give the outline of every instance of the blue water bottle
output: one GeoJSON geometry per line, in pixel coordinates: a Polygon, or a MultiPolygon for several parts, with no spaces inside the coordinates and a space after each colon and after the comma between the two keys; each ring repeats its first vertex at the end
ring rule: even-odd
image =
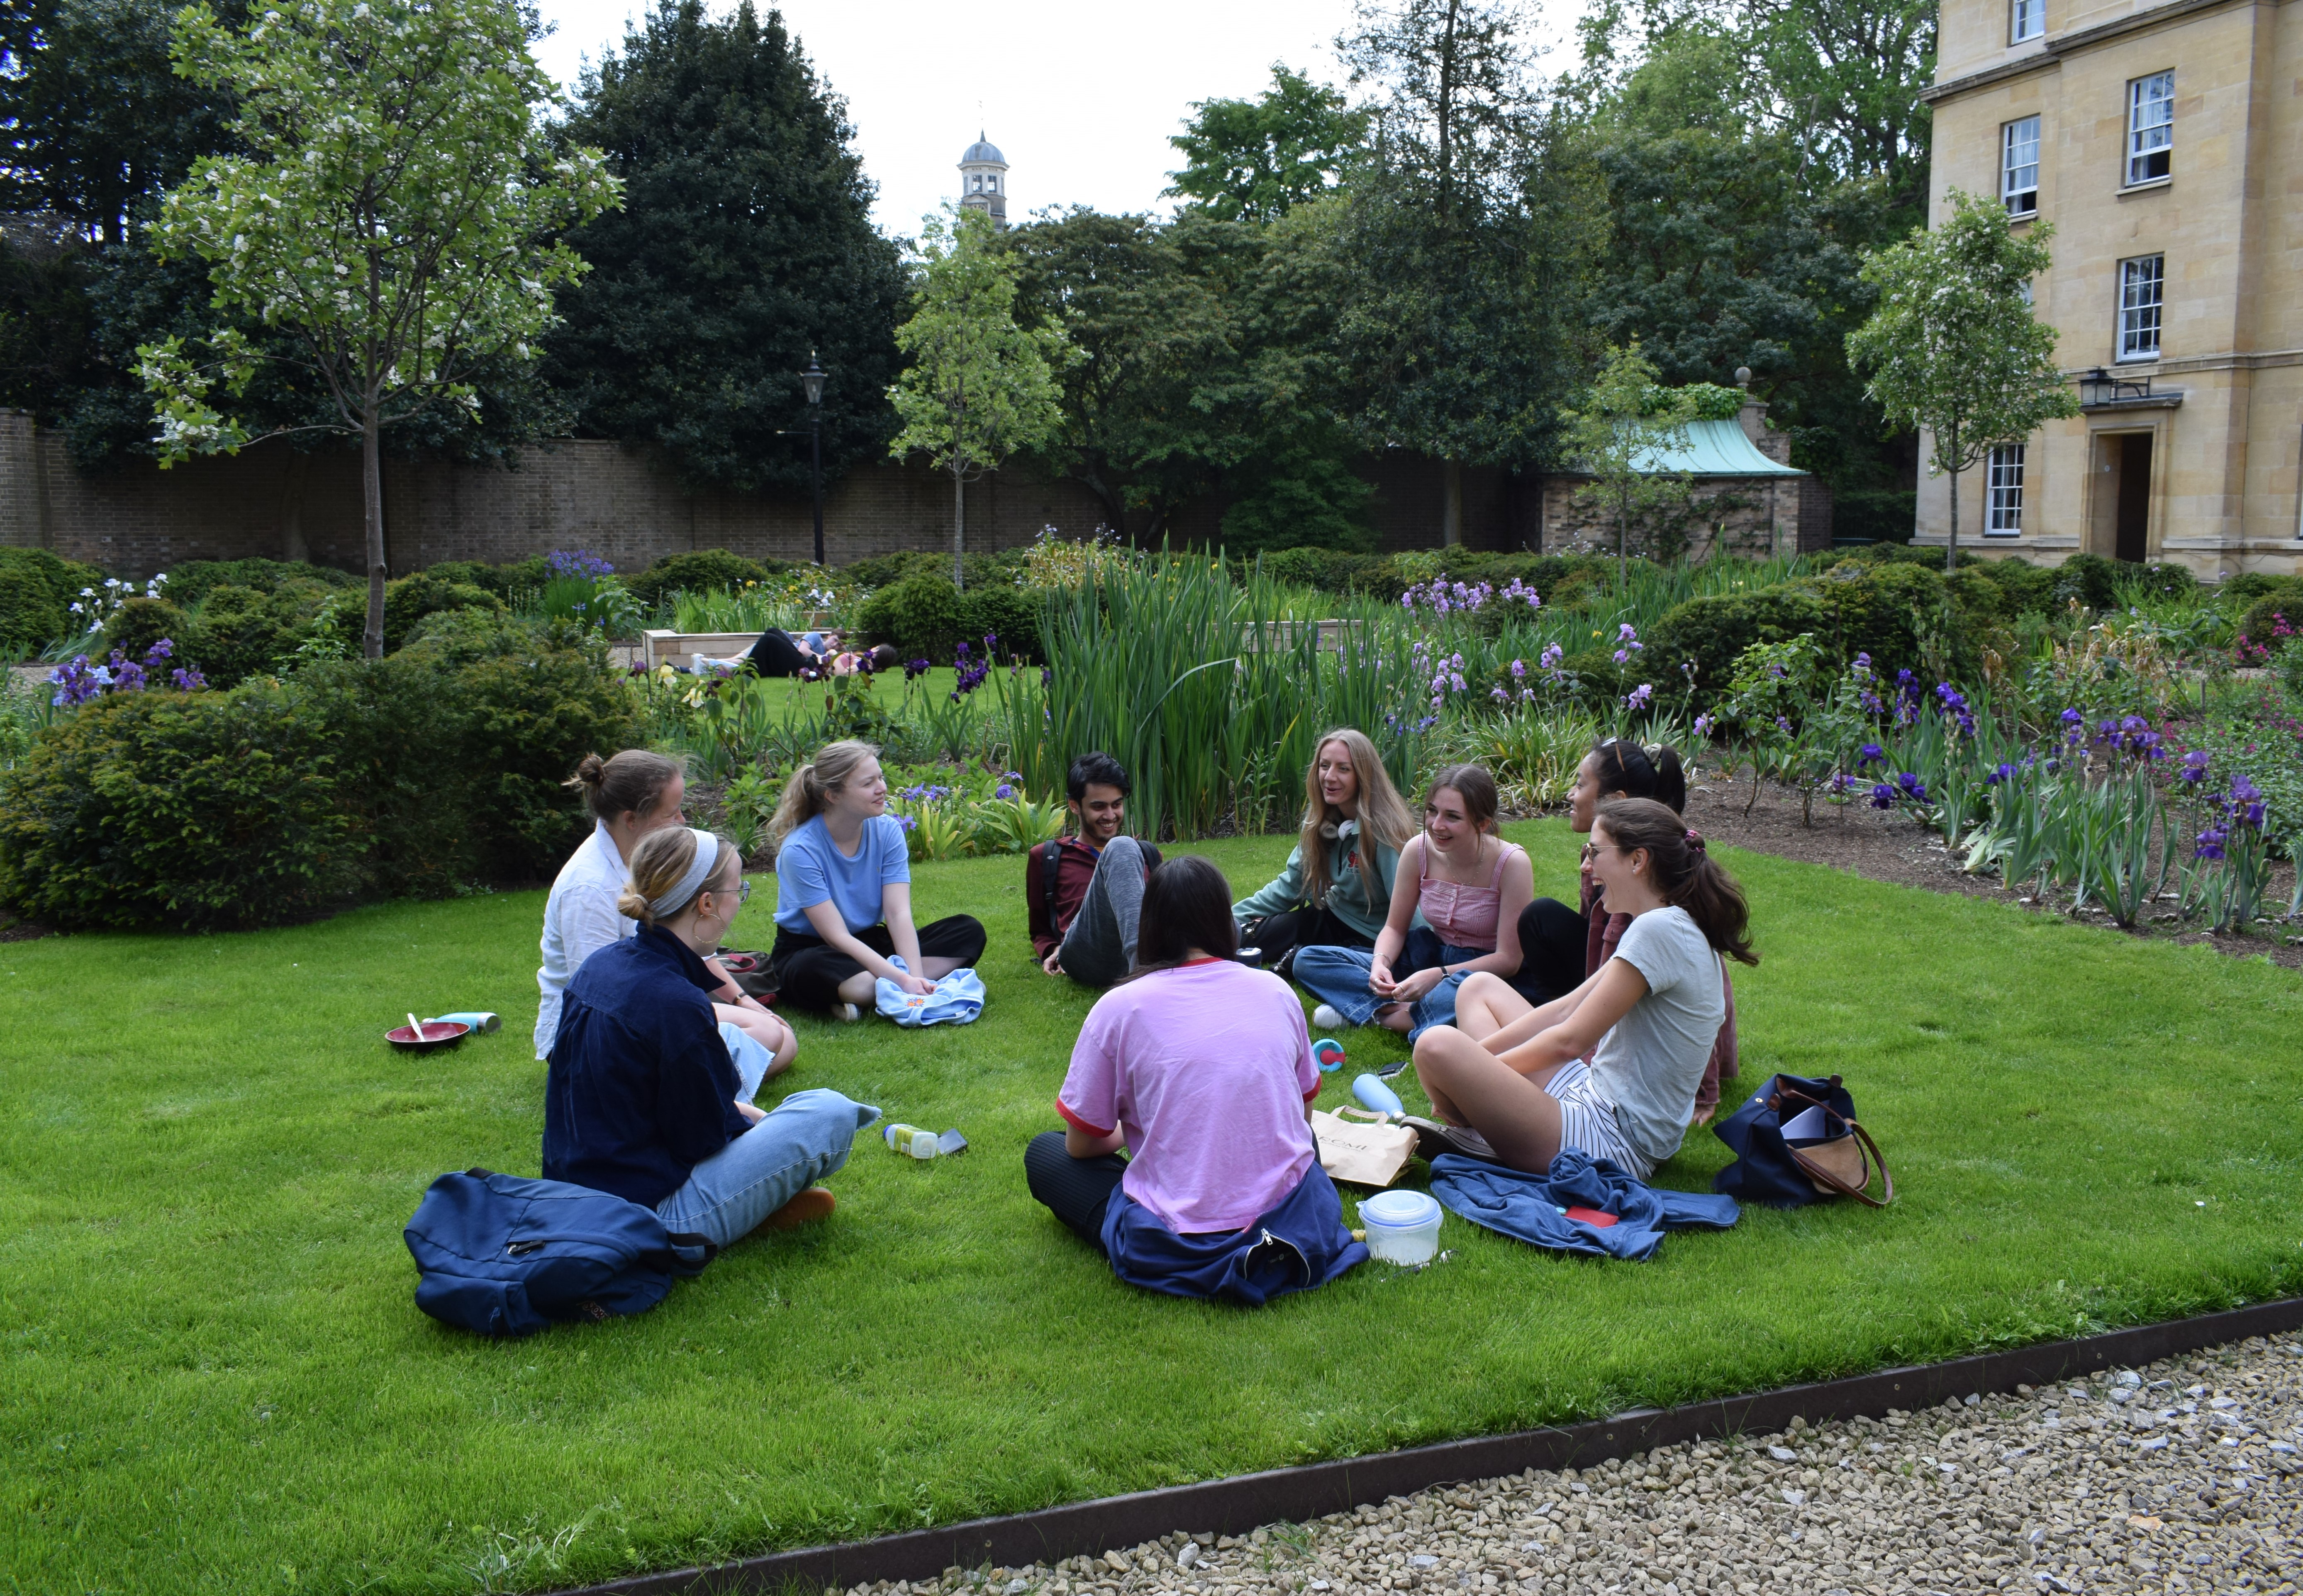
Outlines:
{"type": "Polygon", "coordinates": [[[1404,1116],[1405,1112],[1402,1101],[1386,1083],[1374,1074],[1361,1074],[1354,1078],[1352,1090],[1355,1098],[1364,1108],[1391,1116],[1404,1116]]]}

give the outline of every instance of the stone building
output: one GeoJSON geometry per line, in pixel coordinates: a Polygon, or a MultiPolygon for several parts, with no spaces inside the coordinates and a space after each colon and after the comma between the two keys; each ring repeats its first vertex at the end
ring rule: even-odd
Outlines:
{"type": "Polygon", "coordinates": [[[979,139],[965,151],[957,166],[962,179],[961,206],[986,213],[995,226],[1003,229],[1007,224],[1007,188],[1008,166],[999,148],[987,142],[980,131],[979,139]]]}
{"type": "MultiPolygon", "coordinates": [[[[1660,452],[1648,469],[1684,473],[1692,479],[1692,494],[1685,510],[1650,514],[1629,528],[1631,551],[1666,560],[1680,554],[1701,560],[1714,552],[1760,555],[1826,549],[1831,546],[1831,495],[1824,483],[1789,464],[1790,437],[1766,426],[1767,403],[1747,397],[1736,419],[1690,423],[1684,446],[1660,452]]],[[[1618,533],[1612,516],[1604,507],[1577,500],[1590,477],[1565,473],[1543,478],[1540,544],[1546,552],[1614,552],[1618,533]]]]}
{"type": "MultiPolygon", "coordinates": [[[[2002,449],[1960,479],[1961,541],[2052,563],[2074,552],[2181,563],[2202,577],[2303,570],[2303,7],[2276,0],[1942,0],[1934,113],[1931,217],[1946,215],[1950,190],[1999,197],[2017,229],[2051,219],[2054,265],[2033,290],[2039,315],[2059,331],[2058,352],[2084,412],[2002,449]]],[[[1947,478],[1921,477],[1916,542],[1944,543],[1950,522],[1947,478]]]]}

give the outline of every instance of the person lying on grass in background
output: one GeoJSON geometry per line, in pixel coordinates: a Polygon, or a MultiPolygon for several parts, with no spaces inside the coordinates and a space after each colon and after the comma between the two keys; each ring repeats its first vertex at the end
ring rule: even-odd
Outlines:
{"type": "Polygon", "coordinates": [[[983,926],[973,916],[955,915],[915,929],[912,916],[907,842],[902,826],[886,813],[887,784],[874,747],[856,740],[830,743],[791,776],[768,830],[777,846],[777,933],[769,961],[781,1002],[854,1021],[873,1002],[877,979],[890,979],[905,992],[924,995],[946,975],[978,963],[987,942],[983,926]]]}
{"type": "Polygon", "coordinates": [[[1344,1229],[1339,1195],[1320,1162],[1307,1118],[1320,1086],[1299,1002],[1280,978],[1238,963],[1227,882],[1210,860],[1185,855],[1154,870],[1143,898],[1137,969],[1098,1001],[1083,1026],[1056,1107],[1067,1129],[1040,1134],[1026,1148],[1025,1166],[1031,1194],[1107,1258],[1121,1280],[1156,1291],[1253,1303],[1330,1281],[1369,1255],[1344,1229]]]}
{"type": "MultiPolygon", "coordinates": [[[[645,750],[625,750],[607,759],[587,755],[566,785],[582,790],[596,826],[560,872],[547,899],[538,975],[542,999],[534,1038],[536,1059],[548,1059],[555,1038],[565,989],[591,954],[635,934],[637,925],[618,911],[633,850],[646,834],[683,823],[684,777],[676,761],[645,750]]],[[[705,961],[717,981],[711,990],[716,1023],[732,1027],[760,1045],[753,1067],[772,1076],[791,1065],[798,1044],[792,1028],[742,991],[715,958],[705,961]]],[[[730,1037],[731,1051],[745,1052],[744,1044],[730,1037]]]]}
{"type": "Polygon", "coordinates": [[[1491,776],[1480,766],[1464,764],[1435,774],[1424,806],[1425,829],[1403,847],[1386,923],[1372,950],[1319,945],[1300,950],[1294,962],[1295,979],[1320,1001],[1313,1020],[1323,1030],[1376,1022],[1413,1038],[1431,1026],[1453,1023],[1457,989],[1465,976],[1483,971],[1508,980],[1520,972],[1519,915],[1532,895],[1531,867],[1524,850],[1502,840],[1496,831],[1497,796],[1491,776]]]}
{"type": "Polygon", "coordinates": [[[896,662],[896,650],[884,643],[866,651],[842,650],[842,633],[809,631],[797,640],[785,631],[772,628],[762,634],[746,652],[730,657],[711,659],[706,663],[730,672],[747,666],[761,677],[786,678],[812,673],[818,676],[870,673],[892,668],[896,662]]]}
{"type": "Polygon", "coordinates": [[[1083,755],[1069,765],[1067,783],[1067,805],[1076,832],[1034,847],[1027,856],[1025,888],[1031,943],[1047,975],[1065,974],[1085,985],[1105,988],[1125,976],[1135,962],[1143,883],[1161,861],[1158,848],[1124,834],[1125,802],[1131,787],[1126,769],[1109,755],[1098,751],[1083,755]]]}
{"type": "MultiPolygon", "coordinates": [[[[1606,964],[1632,921],[1627,915],[1594,912],[1599,892],[1591,874],[1592,849],[1587,843],[1582,855],[1578,907],[1572,908],[1555,899],[1538,898],[1521,914],[1522,979],[1514,984],[1520,993],[1538,1004],[1565,994],[1606,964]]],[[[1620,798],[1653,798],[1683,814],[1688,788],[1679,753],[1668,745],[1608,737],[1599,739],[1579,765],[1568,804],[1571,831],[1590,834],[1599,803],[1620,798]]],[[[1739,1074],[1734,989],[1723,964],[1722,977],[1725,1016],[1697,1095],[1692,1124],[1704,1124],[1717,1110],[1723,1079],[1733,1079],[1739,1074]]]]}
{"type": "Polygon", "coordinates": [[[1232,907],[1243,945],[1259,949],[1264,967],[1289,975],[1295,949],[1315,945],[1371,949],[1386,921],[1401,848],[1416,831],[1406,805],[1393,785],[1371,742],[1357,730],[1341,727],[1322,737],[1306,774],[1306,802],[1299,839],[1278,877],[1232,907]]]}
{"type": "Polygon", "coordinates": [[[1458,995],[1458,1025],[1428,1031],[1414,1044],[1414,1068],[1439,1120],[1479,1132],[1501,1162],[1523,1171],[1544,1174],[1558,1152],[1570,1146],[1644,1180],[1681,1146],[1723,1013],[1722,957],[1756,965],[1748,936],[1748,907],[1740,887],[1670,806],[1633,798],[1601,803],[1594,822],[1591,869],[1607,912],[1630,916],[1630,925],[1609,962],[1570,993],[1539,1007],[1490,975],[1472,976],[1458,995]]]}
{"type": "Polygon", "coordinates": [[[723,837],[682,826],[652,832],[637,846],[620,908],[637,930],[586,961],[566,991],[547,1077],[543,1175],[618,1195],[654,1210],[673,1234],[699,1234],[723,1248],[763,1223],[781,1228],[830,1214],[833,1195],[814,1184],[843,1167],[857,1130],[879,1118],[879,1110],[823,1088],[794,1093],[769,1112],[750,1102],[715,1027],[704,955],[716,947],[748,891],[736,848],[723,837]]]}

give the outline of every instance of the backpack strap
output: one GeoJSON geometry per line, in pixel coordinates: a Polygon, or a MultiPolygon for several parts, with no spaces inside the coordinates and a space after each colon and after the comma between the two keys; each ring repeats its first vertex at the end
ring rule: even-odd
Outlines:
{"type": "Polygon", "coordinates": [[[1054,838],[1042,845],[1041,858],[1042,879],[1042,892],[1048,924],[1051,930],[1060,936],[1062,930],[1059,922],[1057,906],[1057,877],[1061,851],[1061,840],[1054,838]]]}

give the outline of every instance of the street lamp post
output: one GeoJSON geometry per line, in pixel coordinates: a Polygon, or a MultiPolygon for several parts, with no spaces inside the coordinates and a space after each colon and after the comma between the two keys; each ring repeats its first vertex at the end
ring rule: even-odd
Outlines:
{"type": "Polygon", "coordinates": [[[825,562],[821,457],[821,407],[825,376],[812,349],[810,366],[800,375],[810,415],[811,460],[814,562],[821,568],[825,562]]]}

